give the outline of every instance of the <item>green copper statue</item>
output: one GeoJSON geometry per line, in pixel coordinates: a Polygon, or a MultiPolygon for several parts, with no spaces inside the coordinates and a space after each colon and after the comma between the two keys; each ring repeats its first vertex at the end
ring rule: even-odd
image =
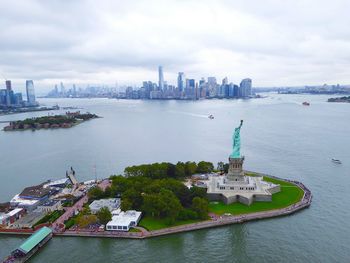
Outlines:
{"type": "Polygon", "coordinates": [[[240,137],[240,130],[243,124],[243,120],[241,120],[240,126],[236,128],[235,129],[235,130],[232,137],[233,141],[233,150],[231,156],[230,154],[230,158],[241,158],[240,151],[240,144],[241,146],[240,137]]]}

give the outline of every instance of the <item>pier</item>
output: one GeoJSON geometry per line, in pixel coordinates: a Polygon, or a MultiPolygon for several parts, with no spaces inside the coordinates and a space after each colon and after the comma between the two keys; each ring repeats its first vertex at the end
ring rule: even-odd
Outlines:
{"type": "Polygon", "coordinates": [[[28,260],[36,253],[51,239],[53,234],[51,229],[47,227],[43,227],[30,236],[29,238],[16,249],[7,257],[1,262],[4,263],[22,263],[27,261],[28,260]]]}

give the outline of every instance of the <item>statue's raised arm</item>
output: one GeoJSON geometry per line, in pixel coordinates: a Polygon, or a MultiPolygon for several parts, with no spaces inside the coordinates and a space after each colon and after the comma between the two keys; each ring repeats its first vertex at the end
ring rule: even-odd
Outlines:
{"type": "Polygon", "coordinates": [[[243,124],[243,120],[241,120],[239,127],[235,128],[232,138],[233,140],[233,150],[231,155],[229,156],[232,158],[241,158],[240,151],[240,144],[241,146],[240,139],[240,130],[243,124]]]}

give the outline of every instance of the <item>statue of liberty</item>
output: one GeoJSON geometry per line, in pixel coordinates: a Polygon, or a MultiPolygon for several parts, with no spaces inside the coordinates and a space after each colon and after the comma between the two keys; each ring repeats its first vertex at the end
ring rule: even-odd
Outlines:
{"type": "Polygon", "coordinates": [[[241,158],[240,151],[240,144],[241,146],[240,137],[240,130],[243,124],[243,120],[241,120],[240,125],[239,127],[235,128],[232,138],[233,140],[233,150],[231,156],[230,154],[230,158],[241,158]]]}

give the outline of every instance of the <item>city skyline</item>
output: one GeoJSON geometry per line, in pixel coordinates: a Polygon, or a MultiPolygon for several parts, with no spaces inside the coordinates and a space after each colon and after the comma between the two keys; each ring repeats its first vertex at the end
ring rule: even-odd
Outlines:
{"type": "Polygon", "coordinates": [[[2,89],[0,85],[0,109],[4,109],[17,108],[38,106],[38,102],[37,104],[36,100],[34,84],[33,80],[26,80],[26,100],[23,100],[23,96],[21,92],[15,92],[15,89],[13,89],[11,80],[6,80],[5,83],[5,88],[2,89]]]}
{"type": "Polygon", "coordinates": [[[192,100],[219,98],[249,98],[256,97],[252,91],[252,79],[248,78],[242,79],[238,85],[228,81],[228,77],[223,78],[221,83],[213,76],[203,77],[198,80],[191,78],[186,78],[185,72],[178,72],[177,83],[170,83],[164,78],[163,65],[158,65],[158,81],[154,82],[150,80],[144,80],[141,85],[136,87],[127,86],[123,88],[103,86],[88,86],[84,89],[73,84],[71,88],[66,89],[66,87],[61,81],[58,89],[58,83],[45,97],[69,97],[73,98],[86,97],[103,97],[127,99],[169,99],[192,100]]]}
{"type": "Polygon", "coordinates": [[[247,3],[243,1],[189,1],[183,2],[139,1],[131,3],[108,1],[90,2],[76,1],[62,5],[56,3],[35,1],[25,1],[20,7],[16,3],[2,2],[0,25],[3,29],[2,36],[5,40],[0,46],[3,55],[0,59],[0,72],[3,78],[11,79],[15,87],[27,79],[33,79],[36,84],[37,92],[47,91],[56,83],[62,82],[80,85],[94,85],[103,83],[110,86],[114,84],[135,86],[154,75],[157,65],[167,65],[166,79],[170,82],[176,82],[178,71],[184,71],[194,79],[199,79],[203,76],[214,75],[221,79],[227,76],[236,84],[240,81],[239,76],[250,76],[258,87],[317,85],[325,83],[342,85],[350,83],[347,71],[349,60],[346,55],[350,46],[346,25],[350,22],[346,10],[350,8],[348,1],[316,1],[301,2],[287,1],[280,3],[270,1],[262,3],[258,1],[247,3]],[[313,8],[316,2],[318,9],[313,8]]]}

